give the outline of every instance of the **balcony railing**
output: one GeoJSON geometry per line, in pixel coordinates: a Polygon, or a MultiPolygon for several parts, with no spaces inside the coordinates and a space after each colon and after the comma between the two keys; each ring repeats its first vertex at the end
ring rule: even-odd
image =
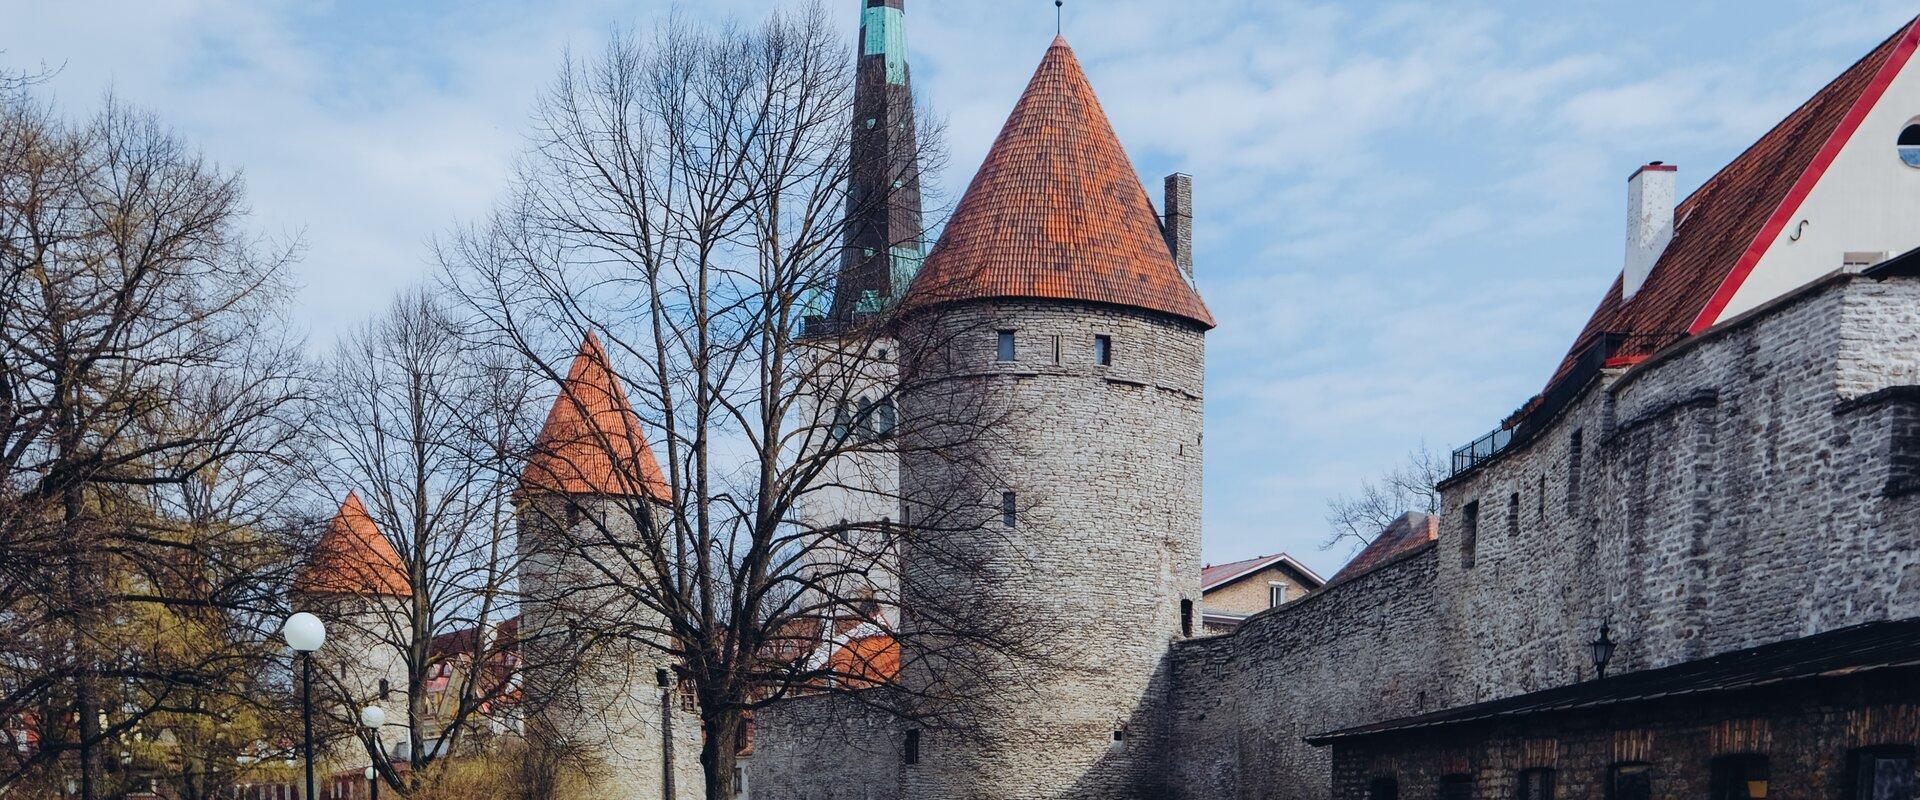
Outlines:
{"type": "Polygon", "coordinates": [[[1452,478],[1491,459],[1517,441],[1524,441],[1536,435],[1578,397],[1587,384],[1604,369],[1608,360],[1630,340],[1643,340],[1649,353],[1678,339],[1680,335],[1664,334],[1639,334],[1630,336],[1616,333],[1603,333],[1579,355],[1570,370],[1559,380],[1554,382],[1514,425],[1495,430],[1452,452],[1452,478]]]}

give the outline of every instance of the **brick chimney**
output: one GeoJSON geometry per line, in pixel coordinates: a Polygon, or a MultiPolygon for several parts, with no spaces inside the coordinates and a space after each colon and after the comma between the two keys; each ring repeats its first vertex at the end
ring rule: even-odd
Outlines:
{"type": "Polygon", "coordinates": [[[1193,243],[1192,176],[1175,172],[1164,179],[1164,210],[1163,233],[1175,262],[1190,284],[1194,281],[1193,243]]]}
{"type": "Polygon", "coordinates": [[[1639,291],[1673,237],[1675,230],[1675,188],[1677,167],[1656,161],[1637,170],[1629,179],[1628,218],[1625,262],[1622,280],[1622,300],[1630,300],[1639,291]]]}

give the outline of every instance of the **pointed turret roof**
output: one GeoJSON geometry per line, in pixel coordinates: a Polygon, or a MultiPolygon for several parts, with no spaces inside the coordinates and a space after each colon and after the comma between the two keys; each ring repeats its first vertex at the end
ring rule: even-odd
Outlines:
{"type": "Polygon", "coordinates": [[[308,563],[295,579],[294,591],[311,594],[411,597],[412,589],[404,564],[392,545],[379,530],[356,493],[350,493],[321,536],[308,563]]]}
{"type": "Polygon", "coordinates": [[[1056,37],[911,288],[908,305],[921,307],[960,300],[992,298],[1040,298],[1099,302],[1154,310],[1212,327],[1213,320],[1198,294],[1177,269],[1162,233],[1159,218],[1080,65],[1064,38],[1056,37]]]}
{"type": "Polygon", "coordinates": [[[663,502],[671,501],[671,492],[622,385],[609,366],[607,355],[597,336],[588,333],[535,444],[521,480],[521,492],[544,491],[567,494],[649,498],[663,502]]]}

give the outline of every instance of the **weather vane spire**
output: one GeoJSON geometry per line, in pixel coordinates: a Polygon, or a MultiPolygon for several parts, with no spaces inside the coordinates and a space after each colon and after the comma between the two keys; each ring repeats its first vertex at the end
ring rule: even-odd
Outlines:
{"type": "Polygon", "coordinates": [[[1064,0],[1055,0],[1054,4],[1056,7],[1056,36],[1063,35],[1063,26],[1062,21],[1064,0]]]}

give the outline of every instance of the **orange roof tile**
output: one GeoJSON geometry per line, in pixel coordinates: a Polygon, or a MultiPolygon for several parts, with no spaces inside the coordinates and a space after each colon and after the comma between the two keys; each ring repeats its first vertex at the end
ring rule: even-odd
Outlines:
{"type": "Polygon", "coordinates": [[[1769,244],[1774,241],[1787,216],[1811,188],[1920,41],[1920,23],[1910,22],[1813,96],[1677,206],[1675,236],[1633,298],[1623,302],[1620,282],[1617,277],[1549,383],[1549,388],[1564,379],[1587,349],[1607,334],[1626,336],[1614,355],[1618,358],[1642,357],[1709,327],[1769,244]]]}
{"type": "Polygon", "coordinates": [[[890,682],[898,675],[900,668],[900,645],[894,637],[883,633],[856,638],[839,648],[828,659],[826,667],[848,687],[863,688],[890,682]]]}
{"type": "Polygon", "coordinates": [[[539,490],[565,494],[628,497],[642,496],[669,503],[673,496],[618,377],[611,371],[604,348],[596,336],[589,333],[563,382],[562,389],[537,439],[521,480],[521,491],[539,490]]]}
{"type": "Polygon", "coordinates": [[[1006,123],[935,247],[912,285],[906,303],[911,307],[982,298],[1038,298],[1092,301],[1155,310],[1212,327],[1214,322],[1199,296],[1175,265],[1153,206],[1075,56],[1063,38],[1056,38],[1006,123]]]}
{"type": "Polygon", "coordinates": [[[404,563],[392,545],[378,529],[356,493],[350,493],[319,539],[308,563],[295,579],[294,591],[309,594],[411,596],[412,590],[404,563]]]}

